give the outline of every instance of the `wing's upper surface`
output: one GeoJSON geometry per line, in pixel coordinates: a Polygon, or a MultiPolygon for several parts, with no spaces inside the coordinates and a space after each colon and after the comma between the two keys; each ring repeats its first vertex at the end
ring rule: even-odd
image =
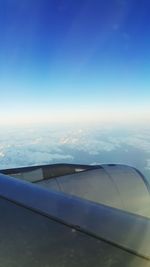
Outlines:
{"type": "MultiPolygon", "coordinates": [[[[150,266],[150,219],[139,215],[106,205],[98,203],[70,194],[43,188],[25,181],[20,180],[4,175],[0,175],[0,210],[1,214],[0,227],[1,231],[0,236],[0,266],[34,266],[40,267],[47,266],[103,266],[150,266]],[[21,253],[20,260],[17,265],[17,253],[21,253]],[[39,259],[39,254],[41,254],[41,262],[39,259]],[[21,265],[19,265],[21,261],[25,262],[21,265]],[[14,265],[9,263],[14,261],[14,265]]],[[[92,170],[82,173],[89,174],[98,170],[92,170]]],[[[66,179],[66,175],[62,178],[66,179]]]]}

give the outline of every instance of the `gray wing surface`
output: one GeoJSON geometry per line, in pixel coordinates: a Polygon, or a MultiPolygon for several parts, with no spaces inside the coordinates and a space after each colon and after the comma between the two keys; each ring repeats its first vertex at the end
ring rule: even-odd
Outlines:
{"type": "Polygon", "coordinates": [[[150,220],[145,217],[129,213],[97,203],[59,192],[47,190],[36,185],[7,176],[1,174],[0,179],[0,206],[2,217],[0,222],[1,228],[1,243],[0,256],[1,266],[16,266],[20,266],[20,261],[25,262],[23,266],[33,266],[36,261],[37,266],[44,266],[42,262],[46,262],[47,266],[113,266],[146,266],[150,266],[150,253],[149,249],[150,239],[150,220]],[[20,260],[17,265],[16,264],[18,252],[20,260]],[[62,258],[66,264],[62,265],[62,258]],[[41,254],[41,260],[39,260],[39,254],[41,254]],[[15,264],[11,264],[14,260],[15,264]]]}

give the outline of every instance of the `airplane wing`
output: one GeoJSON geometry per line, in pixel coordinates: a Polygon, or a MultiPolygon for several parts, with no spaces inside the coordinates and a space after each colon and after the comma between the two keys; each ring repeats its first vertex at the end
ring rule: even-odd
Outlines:
{"type": "Polygon", "coordinates": [[[149,185],[140,173],[135,169],[127,166],[117,165],[104,165],[95,167],[85,166],[80,166],[54,165],[52,166],[44,166],[1,171],[0,180],[0,212],[1,216],[0,225],[0,266],[6,267],[34,266],[38,267],[81,266],[85,267],[112,266],[150,266],[150,221],[148,209],[149,201],[149,185]],[[34,178],[34,184],[21,179],[28,174],[34,178]],[[49,187],[52,181],[58,183],[59,182],[58,188],[49,187]],[[40,183],[46,181],[49,185],[46,189],[40,183]],[[118,193],[118,199],[111,204],[114,195],[118,193]],[[20,177],[20,180],[7,174],[11,172],[12,176],[20,177]],[[62,170],[61,175],[58,176],[58,170],[62,170]],[[48,179],[48,172],[52,174],[48,179]],[[93,188],[90,182],[93,179],[93,188]],[[135,204],[138,198],[138,206],[135,204]],[[136,193],[141,194],[137,197],[136,193]],[[94,190],[93,194],[89,193],[94,190]],[[109,194],[111,194],[110,198],[108,199],[109,194]],[[126,176],[122,176],[124,172],[126,176]],[[96,182],[96,190],[94,185],[96,182]],[[100,181],[98,185],[98,178],[100,181]]]}

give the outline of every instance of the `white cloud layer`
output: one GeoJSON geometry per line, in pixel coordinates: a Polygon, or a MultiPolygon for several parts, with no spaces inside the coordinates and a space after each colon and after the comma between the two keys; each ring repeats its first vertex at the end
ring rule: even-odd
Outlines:
{"type": "Polygon", "coordinates": [[[106,163],[115,161],[116,162],[132,165],[136,167],[141,166],[142,170],[150,171],[150,140],[149,129],[136,129],[125,129],[121,130],[117,128],[107,127],[82,127],[78,127],[53,127],[39,128],[41,127],[33,128],[34,127],[15,129],[11,129],[0,132],[0,169],[7,168],[32,165],[47,164],[62,162],[75,163],[89,163],[97,162],[106,163]]]}

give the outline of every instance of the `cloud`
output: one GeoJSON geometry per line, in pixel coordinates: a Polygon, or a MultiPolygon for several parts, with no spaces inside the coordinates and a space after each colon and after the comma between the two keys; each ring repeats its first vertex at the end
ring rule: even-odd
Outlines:
{"type": "Polygon", "coordinates": [[[35,131],[20,129],[7,134],[4,134],[5,138],[1,138],[0,163],[0,168],[7,168],[32,165],[47,164],[65,161],[73,161],[73,156],[63,151],[59,143],[59,140],[62,133],[60,133],[46,129],[44,131],[41,129],[35,131]]]}
{"type": "Polygon", "coordinates": [[[4,152],[0,151],[0,158],[3,158],[5,156],[4,152]]]}
{"type": "Polygon", "coordinates": [[[150,159],[147,159],[146,161],[146,165],[145,170],[150,170],[150,159]]]}
{"type": "Polygon", "coordinates": [[[21,149],[14,148],[10,147],[12,148],[5,154],[5,157],[1,157],[0,161],[0,165],[5,167],[6,168],[16,167],[23,166],[46,164],[49,164],[57,161],[58,162],[64,161],[64,160],[68,161],[73,160],[73,156],[71,155],[62,153],[62,154],[55,153],[51,153],[47,151],[39,152],[41,151],[31,151],[31,150],[27,148],[21,149]]]}
{"type": "Polygon", "coordinates": [[[91,155],[97,155],[100,154],[98,153],[103,151],[108,152],[112,151],[118,148],[121,145],[117,142],[114,142],[110,140],[103,140],[103,131],[97,135],[93,134],[91,131],[87,131],[79,130],[81,131],[74,132],[67,134],[62,138],[61,137],[60,143],[61,145],[65,145],[71,148],[72,149],[81,150],[87,152],[91,155]]]}
{"type": "MultiPolygon", "coordinates": [[[[48,164],[62,162],[77,163],[79,159],[80,152],[87,153],[87,162],[98,162],[104,159],[112,162],[114,160],[113,155],[115,155],[115,161],[118,162],[123,161],[124,163],[128,163],[132,165],[136,165],[136,158],[132,160],[131,152],[133,147],[142,152],[147,153],[147,157],[141,159],[142,164],[146,164],[144,166],[148,170],[150,165],[149,160],[150,156],[150,140],[149,131],[145,132],[126,131],[119,133],[112,128],[106,128],[102,127],[92,128],[88,127],[82,128],[72,128],[70,127],[66,128],[58,127],[54,128],[46,127],[44,128],[36,128],[18,129],[3,133],[0,133],[1,140],[0,145],[0,168],[6,168],[24,166],[43,164],[48,164]],[[103,157],[104,153],[106,157],[103,157]]],[[[85,159],[80,158],[80,161],[86,161],[86,157],[85,159]]]]}
{"type": "Polygon", "coordinates": [[[150,140],[148,135],[148,137],[144,135],[131,135],[131,136],[112,138],[111,139],[112,142],[117,145],[118,143],[118,146],[126,144],[127,145],[135,148],[141,150],[145,151],[146,153],[150,153],[150,140]]]}

